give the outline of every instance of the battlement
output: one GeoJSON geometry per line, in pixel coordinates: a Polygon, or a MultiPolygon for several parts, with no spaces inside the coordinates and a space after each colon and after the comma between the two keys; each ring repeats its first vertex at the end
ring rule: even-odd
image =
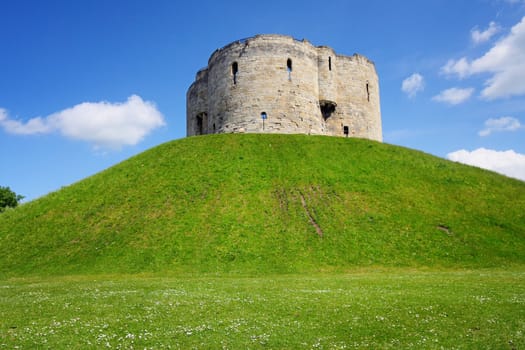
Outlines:
{"type": "Polygon", "coordinates": [[[208,61],[208,66],[197,73],[195,81],[187,91],[187,136],[216,133],[237,132],[270,133],[297,133],[368,138],[381,141],[382,137],[378,79],[374,63],[358,53],[351,56],[339,55],[329,46],[315,46],[306,40],[298,40],[288,36],[272,34],[258,35],[233,42],[213,52],[208,61]]]}

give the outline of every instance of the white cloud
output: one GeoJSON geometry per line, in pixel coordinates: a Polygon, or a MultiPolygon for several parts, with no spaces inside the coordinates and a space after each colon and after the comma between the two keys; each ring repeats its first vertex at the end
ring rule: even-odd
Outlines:
{"type": "Polygon", "coordinates": [[[20,134],[24,135],[50,132],[51,128],[45,122],[41,117],[37,117],[30,120],[25,124],[23,124],[18,121],[9,119],[7,111],[4,109],[0,108],[0,124],[8,133],[15,134],[20,134]]]}
{"type": "Polygon", "coordinates": [[[475,74],[488,73],[492,76],[484,82],[486,87],[481,91],[481,96],[487,100],[525,94],[525,16],[521,21],[512,27],[510,33],[494,44],[491,49],[482,56],[469,62],[465,57],[458,60],[449,60],[442,70],[445,74],[457,75],[460,79],[475,74]]]}
{"type": "Polygon", "coordinates": [[[476,28],[471,30],[471,38],[474,43],[477,44],[485,42],[491,39],[493,35],[500,31],[500,27],[494,22],[492,20],[489,24],[489,27],[485,30],[481,32],[476,28]]]}
{"type": "Polygon", "coordinates": [[[497,172],[507,176],[519,179],[525,181],[525,155],[517,153],[513,150],[501,151],[497,151],[483,148],[479,148],[471,152],[464,150],[459,150],[448,154],[447,158],[453,161],[475,166],[497,172]]]}
{"type": "Polygon", "coordinates": [[[458,60],[449,60],[446,65],[441,68],[442,72],[448,75],[452,75],[456,74],[459,78],[463,78],[469,75],[470,73],[470,64],[467,59],[464,57],[458,60]]]}
{"type": "Polygon", "coordinates": [[[40,117],[33,118],[25,123],[9,118],[5,110],[0,109],[0,125],[7,133],[27,135],[42,133],[50,133],[56,131],[67,137],[92,143],[97,148],[118,148],[129,145],[134,145],[141,141],[152,130],[165,124],[163,116],[152,102],[144,101],[138,95],[131,95],[125,103],[96,102],[98,103],[87,102],[76,105],[72,107],[50,115],[44,118],[40,117]]]}
{"type": "Polygon", "coordinates": [[[491,118],[485,121],[485,128],[479,132],[479,136],[487,136],[494,132],[511,131],[515,131],[523,127],[518,119],[511,117],[502,117],[497,119],[491,118]]]}
{"type": "Polygon", "coordinates": [[[452,105],[456,105],[466,101],[470,98],[474,91],[474,88],[452,88],[441,91],[441,93],[431,98],[435,101],[447,103],[452,105]]]}
{"type": "Polygon", "coordinates": [[[423,90],[424,88],[424,80],[423,76],[418,73],[414,73],[409,77],[402,81],[402,91],[406,93],[411,98],[415,96],[418,92],[423,90]]]}

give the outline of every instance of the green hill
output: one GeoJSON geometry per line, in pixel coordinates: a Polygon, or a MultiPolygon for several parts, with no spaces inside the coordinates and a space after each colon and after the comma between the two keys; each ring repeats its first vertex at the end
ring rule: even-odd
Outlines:
{"type": "Polygon", "coordinates": [[[264,274],[346,270],[365,267],[472,268],[520,265],[525,263],[525,183],[479,169],[455,163],[412,150],[366,140],[296,135],[213,135],[183,139],[160,145],[89,178],[0,215],[0,274],[4,276],[147,272],[264,274]]]}

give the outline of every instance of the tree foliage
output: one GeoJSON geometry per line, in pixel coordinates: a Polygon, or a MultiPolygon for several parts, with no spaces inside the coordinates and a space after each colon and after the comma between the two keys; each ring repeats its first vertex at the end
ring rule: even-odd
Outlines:
{"type": "Polygon", "coordinates": [[[3,212],[6,208],[10,207],[12,208],[16,207],[19,203],[24,197],[20,195],[17,194],[8,187],[6,187],[0,186],[0,212],[3,212]]]}

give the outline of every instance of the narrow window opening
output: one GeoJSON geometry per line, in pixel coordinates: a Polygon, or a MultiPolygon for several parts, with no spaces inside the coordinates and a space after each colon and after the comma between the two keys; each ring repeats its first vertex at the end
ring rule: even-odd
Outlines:
{"type": "Polygon", "coordinates": [[[232,64],[232,68],[233,82],[235,85],[237,82],[238,67],[238,63],[237,62],[233,62],[232,64]]]}
{"type": "Polygon", "coordinates": [[[213,133],[217,132],[216,131],[216,125],[214,122],[213,127],[213,133]]]}
{"type": "Polygon", "coordinates": [[[267,113],[263,111],[262,113],[261,111],[261,117],[263,125],[263,129],[262,127],[263,131],[265,128],[265,121],[267,118],[267,113]]]}
{"type": "Polygon", "coordinates": [[[328,57],[328,61],[329,71],[333,70],[332,69],[332,61],[330,56],[328,57]]]}
{"type": "Polygon", "coordinates": [[[349,127],[347,126],[343,126],[343,132],[346,137],[348,137],[349,133],[349,127]]]}
{"type": "Polygon", "coordinates": [[[366,86],[367,100],[369,103],[370,99],[370,93],[369,88],[369,84],[367,81],[366,86]]]}
{"type": "Polygon", "coordinates": [[[287,66],[288,78],[291,82],[292,63],[292,60],[289,58],[287,61],[287,66]]]}

